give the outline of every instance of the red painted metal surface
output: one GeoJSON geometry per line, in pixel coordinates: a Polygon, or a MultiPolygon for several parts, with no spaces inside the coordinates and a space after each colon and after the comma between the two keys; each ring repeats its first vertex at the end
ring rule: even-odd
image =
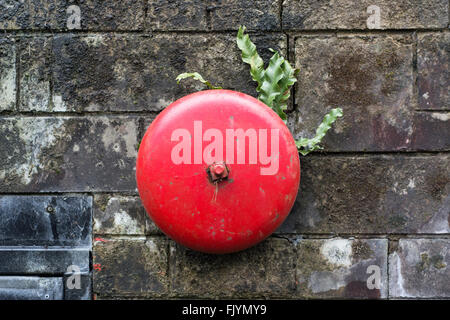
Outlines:
{"type": "Polygon", "coordinates": [[[159,114],[147,130],[139,148],[136,171],[139,194],[149,216],[164,233],[177,242],[192,249],[209,253],[228,253],[242,250],[252,246],[269,236],[286,218],[294,204],[300,181],[300,166],[298,154],[293,137],[279,116],[259,100],[242,93],[228,90],[207,90],[188,95],[174,102],[159,114]]]}

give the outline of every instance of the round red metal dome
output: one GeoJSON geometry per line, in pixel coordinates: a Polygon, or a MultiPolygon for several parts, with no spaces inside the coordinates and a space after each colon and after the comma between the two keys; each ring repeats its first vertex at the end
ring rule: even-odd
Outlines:
{"type": "Polygon", "coordinates": [[[242,250],[252,246],[269,236],[286,218],[294,204],[300,181],[300,166],[298,152],[292,135],[279,116],[263,103],[248,95],[230,90],[206,90],[186,96],[174,102],[159,114],[147,130],[139,148],[136,171],[138,190],[146,211],[154,222],[164,233],[177,242],[192,249],[209,253],[228,253],[242,250]]]}

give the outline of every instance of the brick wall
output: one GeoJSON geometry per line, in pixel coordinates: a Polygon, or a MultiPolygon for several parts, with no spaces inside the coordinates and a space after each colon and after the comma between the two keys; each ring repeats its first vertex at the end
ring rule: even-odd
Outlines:
{"type": "Polygon", "coordinates": [[[45,277],[64,279],[67,265],[82,265],[83,289],[76,294],[66,290],[55,298],[89,298],[92,283],[93,298],[279,298],[450,298],[450,192],[449,58],[450,44],[448,0],[366,0],[362,1],[270,0],[174,1],[160,0],[112,1],[0,0],[0,287],[16,289],[24,282],[37,289],[45,277]],[[310,136],[323,116],[331,107],[342,107],[344,114],[324,141],[325,151],[301,157],[302,175],[300,192],[291,214],[278,231],[262,244],[240,253],[221,256],[206,255],[187,250],[164,236],[148,218],[138,198],[135,181],[135,163],[138,146],[147,126],[163,108],[176,99],[204,87],[189,80],[178,86],[174,80],[180,72],[197,71],[217,85],[255,95],[255,86],[235,44],[236,29],[245,23],[266,62],[270,56],[269,47],[281,50],[301,70],[289,109],[289,125],[295,136],[310,136]],[[16,283],[14,276],[31,276],[16,283]]]}

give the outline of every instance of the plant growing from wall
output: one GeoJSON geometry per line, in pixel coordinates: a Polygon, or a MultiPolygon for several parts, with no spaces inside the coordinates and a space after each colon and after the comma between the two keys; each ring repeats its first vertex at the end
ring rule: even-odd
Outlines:
{"type": "MultiPolygon", "coordinates": [[[[297,81],[296,77],[300,70],[293,68],[287,60],[277,51],[270,49],[273,54],[266,68],[262,59],[258,54],[256,46],[245,32],[245,26],[241,26],[238,32],[236,42],[242,54],[242,61],[250,66],[250,73],[252,78],[257,84],[258,99],[264,103],[277,113],[285,122],[287,118],[285,111],[287,108],[287,102],[290,96],[290,89],[297,81]]],[[[297,148],[302,155],[306,155],[315,150],[322,149],[320,142],[337,118],[343,115],[342,108],[334,108],[325,116],[322,122],[317,129],[314,138],[301,138],[295,141],[297,148]]],[[[178,83],[183,79],[192,78],[201,82],[211,89],[221,89],[223,88],[214,86],[203,78],[198,72],[192,73],[183,73],[178,75],[176,79],[178,83]]]]}

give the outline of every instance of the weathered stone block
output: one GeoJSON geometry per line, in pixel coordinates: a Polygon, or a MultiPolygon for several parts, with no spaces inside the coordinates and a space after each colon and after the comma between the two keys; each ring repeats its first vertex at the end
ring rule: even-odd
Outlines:
{"type": "Polygon", "coordinates": [[[8,0],[0,1],[0,28],[9,30],[14,29],[29,29],[25,27],[28,21],[36,17],[30,17],[26,12],[29,11],[29,3],[24,1],[8,0]]]}
{"type": "MultiPolygon", "coordinates": [[[[122,30],[126,31],[139,30],[143,30],[145,18],[145,5],[144,1],[105,1],[89,0],[79,4],[81,16],[81,29],[86,30],[109,30],[118,31],[122,30]]],[[[69,4],[63,8],[67,8],[70,4],[70,0],[69,0],[69,4]]]]}
{"type": "Polygon", "coordinates": [[[301,69],[296,92],[297,115],[292,117],[288,122],[296,138],[313,136],[317,127],[321,122],[326,112],[335,107],[342,107],[345,116],[338,119],[322,142],[326,151],[390,151],[413,150],[450,150],[450,140],[445,138],[450,134],[441,126],[435,127],[434,123],[425,120],[421,115],[414,112],[413,81],[412,67],[413,63],[413,44],[411,36],[397,35],[386,36],[382,35],[366,36],[323,36],[319,37],[305,36],[298,37],[295,42],[296,66],[301,69]],[[427,133],[425,142],[419,138],[425,130],[427,133]]]}
{"type": "Polygon", "coordinates": [[[62,300],[64,292],[62,278],[52,277],[34,277],[12,276],[0,276],[0,300],[62,300]]]}
{"type": "Polygon", "coordinates": [[[9,0],[4,0],[0,2],[0,29],[12,30],[23,29],[41,30],[45,29],[66,30],[78,29],[87,30],[139,30],[143,29],[144,15],[144,1],[100,1],[90,0],[86,1],[60,0],[23,0],[19,1],[9,0]],[[78,16],[74,10],[67,10],[72,6],[76,6],[79,11],[80,24],[74,23],[74,16],[78,16]]]}
{"type": "Polygon", "coordinates": [[[149,29],[154,30],[174,31],[175,30],[181,31],[190,30],[194,30],[203,31],[208,30],[208,24],[206,2],[203,0],[192,0],[182,1],[178,0],[174,1],[158,0],[147,0],[148,5],[146,22],[149,29]]]}
{"type": "Polygon", "coordinates": [[[121,110],[134,111],[147,104],[148,94],[143,86],[144,76],[140,74],[145,68],[143,58],[138,51],[138,42],[133,41],[134,37],[127,37],[104,35],[94,35],[86,37],[81,37],[70,35],[62,35],[54,38],[53,47],[53,54],[55,61],[53,65],[54,90],[53,101],[53,111],[110,111],[121,110]]]}
{"type": "Polygon", "coordinates": [[[311,156],[301,158],[302,177],[300,190],[293,209],[284,223],[277,231],[283,233],[310,233],[343,234],[374,233],[378,234],[401,233],[450,233],[449,219],[450,205],[450,171],[448,155],[436,156],[353,156],[325,157],[311,156]]]}
{"type": "Polygon", "coordinates": [[[92,278],[92,274],[88,273],[83,274],[65,274],[64,279],[63,277],[65,287],[64,288],[64,300],[91,300],[91,293],[92,285],[91,287],[92,278]],[[74,286],[75,282],[73,278],[75,276],[79,276],[79,288],[74,286]]]}
{"type": "Polygon", "coordinates": [[[411,138],[410,149],[419,151],[438,150],[446,151],[450,150],[450,112],[446,111],[439,112],[415,112],[413,116],[413,133],[411,138]]]}
{"type": "Polygon", "coordinates": [[[64,274],[70,266],[76,265],[83,273],[89,272],[89,262],[90,250],[86,248],[60,248],[16,247],[0,247],[0,273],[5,274],[64,274]]]}
{"type": "MultiPolygon", "coordinates": [[[[235,35],[222,34],[218,35],[159,34],[151,36],[127,36],[96,35],[85,37],[66,35],[55,37],[53,50],[55,62],[53,70],[54,84],[53,111],[140,111],[144,110],[155,111],[161,110],[177,99],[190,93],[207,88],[203,84],[186,79],[180,86],[174,80],[179,73],[197,71],[214,84],[256,95],[255,86],[250,77],[248,66],[242,63],[239,50],[235,43],[235,35]]],[[[282,50],[286,49],[286,38],[282,35],[263,35],[254,37],[262,55],[267,61],[272,53],[266,49],[270,47],[282,50]]]]}
{"type": "Polygon", "coordinates": [[[296,38],[295,45],[296,65],[300,70],[299,79],[296,92],[295,102],[298,107],[298,116],[291,119],[295,137],[312,137],[327,111],[335,107],[342,107],[345,116],[338,119],[323,141],[323,145],[327,151],[361,151],[384,150],[401,150],[407,148],[412,132],[410,114],[413,89],[412,60],[412,39],[407,36],[344,36],[340,37],[328,36],[317,37],[304,36],[296,38]]]}
{"type": "Polygon", "coordinates": [[[212,29],[215,30],[237,30],[240,25],[244,25],[251,30],[280,30],[280,0],[220,0],[218,1],[213,1],[209,7],[212,29]]]}
{"type": "Polygon", "coordinates": [[[390,253],[389,258],[389,296],[396,298],[446,298],[450,297],[450,258],[449,253],[450,243],[450,239],[400,239],[397,248],[390,253]]]}
{"type": "Polygon", "coordinates": [[[51,111],[52,107],[50,104],[50,86],[51,80],[50,67],[51,59],[50,55],[51,51],[51,39],[43,37],[37,37],[31,38],[25,37],[20,40],[20,68],[21,72],[20,81],[20,102],[19,109],[23,111],[51,111]]]}
{"type": "Polygon", "coordinates": [[[101,235],[147,235],[162,234],[161,232],[151,220],[147,214],[143,206],[139,197],[124,196],[105,194],[95,195],[94,218],[94,233],[101,235]]]}
{"type": "Polygon", "coordinates": [[[297,265],[297,294],[303,298],[332,298],[336,297],[349,299],[354,298],[363,298],[374,299],[387,297],[387,239],[348,239],[334,238],[332,239],[308,239],[300,240],[297,247],[298,252],[297,265]]]}
{"type": "Polygon", "coordinates": [[[261,297],[280,297],[293,295],[295,289],[295,253],[294,246],[288,240],[272,238],[263,242],[252,248],[238,253],[222,255],[215,255],[205,254],[190,250],[173,243],[171,247],[171,280],[173,293],[181,297],[221,298],[226,297],[240,298],[261,297]]]}
{"type": "Polygon", "coordinates": [[[0,38],[0,97],[1,95],[0,104],[0,111],[10,110],[14,110],[16,102],[16,67],[15,63],[16,57],[16,46],[13,40],[8,38],[0,38]]]}
{"type": "Polygon", "coordinates": [[[450,82],[449,71],[450,49],[450,33],[445,32],[443,33],[433,33],[419,34],[418,38],[417,59],[418,78],[417,79],[419,99],[419,109],[450,110],[450,82]]]}
{"type": "Polygon", "coordinates": [[[137,117],[112,117],[101,116],[92,118],[80,117],[32,117],[6,118],[0,119],[0,174],[0,193],[15,192],[74,191],[135,191],[135,168],[137,141],[139,122],[137,117]]]}
{"type": "Polygon", "coordinates": [[[27,245],[56,246],[90,246],[92,229],[91,223],[92,217],[92,197],[42,196],[0,196],[0,245],[7,246],[27,245]]]}
{"type": "Polygon", "coordinates": [[[250,0],[240,1],[231,0],[209,1],[194,0],[180,1],[148,0],[147,23],[148,28],[152,30],[177,31],[196,30],[196,31],[215,30],[236,30],[241,25],[246,25],[247,28],[260,31],[265,30],[280,30],[280,1],[276,0],[264,1],[260,0],[254,1],[250,0]]]}
{"type": "Polygon", "coordinates": [[[167,293],[168,287],[167,265],[168,253],[168,243],[166,239],[162,238],[151,238],[146,240],[109,240],[95,241],[94,246],[93,260],[94,272],[93,292],[105,296],[143,296],[156,297],[167,293]]]}
{"type": "Polygon", "coordinates": [[[446,28],[448,21],[448,0],[422,0],[418,1],[406,0],[391,1],[389,0],[380,0],[375,2],[370,0],[353,1],[343,0],[332,1],[328,0],[285,0],[283,3],[282,20],[284,29],[293,30],[326,29],[368,29],[372,27],[373,23],[367,23],[369,17],[374,15],[373,10],[368,10],[369,6],[376,5],[380,10],[380,21],[378,29],[410,29],[433,28],[446,28]]]}

